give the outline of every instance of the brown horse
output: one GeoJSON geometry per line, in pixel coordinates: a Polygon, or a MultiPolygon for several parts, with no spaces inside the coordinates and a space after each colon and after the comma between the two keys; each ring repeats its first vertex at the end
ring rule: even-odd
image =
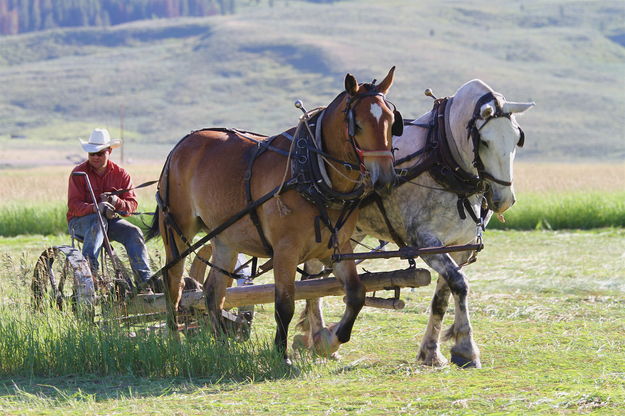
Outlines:
{"type": "MultiPolygon", "coordinates": [[[[288,327],[294,313],[294,281],[297,265],[313,258],[328,264],[334,251],[351,252],[349,241],[357,220],[357,202],[347,214],[335,201],[324,207],[316,206],[295,189],[287,187],[291,182],[292,151],[299,133],[304,128],[300,122],[299,130],[293,129],[271,138],[227,129],[210,129],[193,132],[181,140],[170,153],[160,178],[158,194],[161,201],[149,236],[159,234],[163,237],[167,263],[180,260],[164,273],[170,327],[177,328],[176,313],[183,285],[182,277],[184,261],[179,254],[188,249],[193,237],[200,231],[211,231],[241,212],[247,213],[211,239],[213,266],[203,287],[212,328],[217,332],[225,329],[222,314],[226,288],[232,284],[223,271],[233,271],[238,252],[257,257],[272,257],[275,283],[275,317],[277,324],[275,342],[286,358],[288,327]],[[267,195],[273,196],[249,212],[245,211],[249,203],[267,195]]],[[[385,95],[393,83],[394,66],[380,84],[359,84],[350,73],[345,77],[345,90],[336,97],[323,112],[320,143],[325,167],[333,195],[357,196],[358,200],[375,187],[389,189],[395,178],[392,153],[392,132],[402,122],[398,112],[386,100],[385,95]]],[[[342,281],[346,296],[346,311],[337,326],[322,329],[320,335],[330,353],[349,340],[354,322],[364,302],[365,291],[352,261],[345,261],[333,265],[336,276],[342,281]]]]}

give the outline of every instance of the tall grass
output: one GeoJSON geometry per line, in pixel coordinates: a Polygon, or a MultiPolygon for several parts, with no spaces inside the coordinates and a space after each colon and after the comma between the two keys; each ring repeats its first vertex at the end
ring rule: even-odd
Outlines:
{"type": "MultiPolygon", "coordinates": [[[[47,235],[67,233],[67,222],[66,217],[67,207],[64,202],[57,202],[59,203],[15,204],[0,206],[0,236],[7,237],[15,236],[25,234],[34,234],[47,235]]],[[[138,226],[145,228],[146,224],[150,224],[152,220],[152,216],[148,215],[137,216],[133,215],[124,219],[138,226]]],[[[153,208],[147,210],[152,212],[153,208]]]]}
{"type": "MultiPolygon", "coordinates": [[[[519,162],[515,166],[515,184],[518,202],[505,215],[506,223],[502,224],[495,220],[490,221],[489,228],[526,230],[535,229],[585,229],[601,227],[625,227],[625,167],[622,163],[582,164],[548,164],[519,162]]],[[[8,237],[24,234],[37,234],[46,235],[67,233],[66,216],[67,180],[71,166],[56,166],[30,169],[5,169],[0,176],[0,236],[8,237]],[[45,187],[41,183],[41,177],[46,177],[45,187]]],[[[148,164],[134,164],[127,166],[136,184],[159,178],[161,162],[148,164]]],[[[153,212],[155,205],[154,195],[156,186],[136,190],[140,212],[153,212]]],[[[127,220],[141,227],[153,219],[149,216],[130,216],[127,220]]]]}
{"type": "Polygon", "coordinates": [[[543,229],[555,230],[568,229],[589,229],[605,227],[625,227],[625,192],[604,193],[594,192],[575,192],[564,194],[523,194],[518,196],[518,202],[505,214],[505,223],[492,219],[488,226],[489,228],[522,230],[543,229]]]}
{"type": "MultiPolygon", "coordinates": [[[[85,320],[78,319],[74,314],[51,309],[35,314],[27,308],[0,306],[0,337],[0,376],[15,375],[30,377],[34,376],[83,375],[128,375],[146,377],[200,377],[215,381],[240,381],[270,379],[288,377],[293,370],[283,362],[282,357],[268,341],[237,342],[213,337],[208,330],[201,328],[196,334],[178,339],[158,333],[140,332],[132,333],[117,325],[99,327],[85,320]]],[[[310,370],[313,366],[303,358],[297,370],[310,370]]]]}
{"type": "MultiPolygon", "coordinates": [[[[588,229],[606,227],[625,227],[625,192],[570,192],[568,193],[521,193],[517,195],[519,201],[505,214],[505,224],[493,219],[489,224],[489,228],[522,230],[543,229],[559,230],[564,229],[588,229]]],[[[37,234],[46,235],[67,233],[67,225],[65,217],[66,209],[65,204],[16,205],[0,206],[0,236],[9,237],[24,234],[37,234]]],[[[137,226],[145,228],[152,220],[151,216],[144,215],[125,218],[137,226]]],[[[145,208],[148,212],[154,208],[145,208]]]]}

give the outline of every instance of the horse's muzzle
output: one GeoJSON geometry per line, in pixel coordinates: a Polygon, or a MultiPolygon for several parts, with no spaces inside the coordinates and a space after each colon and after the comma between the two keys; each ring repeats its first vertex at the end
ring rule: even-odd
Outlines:
{"type": "Polygon", "coordinates": [[[365,159],[364,163],[370,178],[371,185],[375,187],[376,191],[380,188],[387,187],[391,187],[395,181],[396,177],[392,159],[388,158],[381,159],[379,158],[374,158],[370,159],[365,159]]]}
{"type": "Polygon", "coordinates": [[[496,213],[500,214],[503,213],[511,207],[513,206],[516,201],[514,192],[511,187],[503,187],[504,191],[497,190],[492,185],[489,190],[486,194],[486,196],[489,208],[496,213]]]}

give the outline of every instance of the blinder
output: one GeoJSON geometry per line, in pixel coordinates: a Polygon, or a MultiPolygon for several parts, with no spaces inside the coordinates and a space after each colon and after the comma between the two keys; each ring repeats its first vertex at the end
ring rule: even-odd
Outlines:
{"type": "Polygon", "coordinates": [[[395,136],[400,136],[403,134],[404,126],[403,118],[401,114],[396,108],[393,112],[394,114],[394,121],[392,127],[392,134],[395,136]]]}
{"type": "MultiPolygon", "coordinates": [[[[506,186],[512,186],[511,182],[498,179],[494,177],[489,173],[485,171],[484,165],[479,154],[479,143],[481,139],[480,130],[492,119],[502,117],[510,118],[512,113],[504,113],[502,108],[492,91],[485,94],[477,101],[472,118],[468,124],[468,136],[473,142],[474,159],[473,166],[477,168],[480,177],[491,180],[499,184],[506,186]],[[495,102],[495,114],[487,118],[486,119],[480,128],[477,128],[476,121],[481,118],[480,110],[483,105],[494,100],[495,102]]],[[[522,129],[519,126],[520,137],[517,143],[517,147],[523,147],[525,139],[525,135],[522,129]]]]}
{"type": "Polygon", "coordinates": [[[356,129],[354,117],[352,108],[350,107],[347,113],[348,134],[350,137],[354,137],[356,133],[356,129]]]}
{"type": "Polygon", "coordinates": [[[520,135],[519,142],[518,140],[517,146],[521,148],[523,147],[525,139],[525,135],[523,130],[519,127],[520,135]]]}

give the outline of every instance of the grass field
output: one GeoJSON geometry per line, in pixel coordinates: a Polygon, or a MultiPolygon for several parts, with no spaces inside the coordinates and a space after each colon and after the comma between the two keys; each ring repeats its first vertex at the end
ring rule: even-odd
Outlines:
{"type": "MultiPolygon", "coordinates": [[[[517,204],[505,214],[506,224],[493,219],[488,227],[502,229],[588,229],[600,227],[625,227],[625,164],[549,164],[520,162],[516,164],[514,184],[517,192],[517,204]]],[[[66,232],[65,214],[66,210],[67,175],[71,168],[69,164],[65,166],[44,167],[29,169],[3,169],[0,178],[0,236],[13,236],[23,234],[52,234],[66,232]],[[41,187],[41,180],[46,177],[47,186],[41,187]]],[[[151,164],[125,165],[132,175],[135,185],[159,178],[162,160],[151,164]]],[[[155,186],[137,190],[140,205],[138,212],[152,212],[156,204],[154,198],[155,186]]],[[[132,221],[138,225],[142,225],[139,217],[132,217],[132,221]]],[[[145,222],[151,221],[151,217],[144,217],[145,222]]]]}
{"type": "MultiPolygon", "coordinates": [[[[154,413],[248,415],[300,414],[304,415],[379,414],[620,414],[625,412],[625,307],[625,230],[603,229],[585,232],[519,231],[487,231],[485,248],[477,262],[466,269],[471,281],[470,307],[476,340],[482,352],[483,370],[432,369],[419,366],[415,360],[418,343],[424,330],[433,286],[401,292],[408,306],[402,311],[386,311],[365,308],[358,319],[352,340],[341,348],[342,358],[339,362],[319,362],[313,366],[306,360],[294,360],[301,372],[276,371],[273,375],[261,375],[255,380],[221,378],[213,372],[197,373],[193,376],[141,377],[140,373],[162,357],[147,355],[142,371],[130,366],[105,375],[90,374],[87,370],[75,369],[61,376],[2,371],[0,375],[0,412],[7,414],[150,414],[154,413]]],[[[29,302],[28,279],[35,256],[46,246],[60,243],[64,238],[35,236],[0,239],[3,251],[0,285],[2,305],[11,305],[12,312],[2,309],[1,329],[5,331],[10,326],[6,317],[27,310],[29,302]]],[[[233,363],[239,358],[248,360],[248,367],[264,356],[274,326],[272,305],[258,307],[251,347],[231,351],[233,363]]],[[[136,358],[136,352],[150,349],[128,339],[119,342],[118,356],[136,358]]],[[[326,315],[331,323],[343,312],[339,298],[326,298],[326,315]]],[[[364,266],[373,270],[405,267],[399,261],[387,260],[364,266]]],[[[204,360],[219,351],[206,344],[204,360]]],[[[175,360],[165,359],[158,363],[164,369],[175,360]]],[[[1,369],[15,363],[6,357],[1,369]]],[[[86,338],[80,333],[72,334],[77,341],[86,338]]],[[[159,245],[149,245],[152,255],[159,245]]],[[[451,323],[453,307],[445,322],[451,323]]],[[[55,342],[43,338],[41,344],[55,342]]],[[[448,355],[449,343],[442,350],[448,355]]]]}
{"type": "MultiPolygon", "coordinates": [[[[625,9],[620,1],[582,2],[575,0],[492,3],[481,0],[429,2],[357,0],[318,4],[294,0],[278,0],[240,9],[238,15],[140,22],[108,28],[75,28],[0,38],[0,364],[0,414],[101,414],[340,415],[625,414],[625,166],[624,127],[625,9]],[[432,101],[421,92],[429,86],[437,96],[451,95],[463,82],[479,77],[512,101],[536,100],[538,106],[519,120],[528,137],[514,169],[518,203],[506,214],[506,224],[492,220],[478,262],[465,268],[471,284],[469,309],[484,369],[430,368],[417,364],[416,353],[427,322],[433,286],[401,291],[407,307],[399,312],[364,308],[339,361],[324,361],[307,355],[293,356],[294,367],[284,365],[273,349],[274,305],[258,306],[250,342],[218,342],[203,330],[176,343],[163,334],[132,333],[115,325],[100,329],[80,321],[71,313],[32,312],[30,283],[36,258],[47,247],[69,243],[65,219],[67,183],[73,160],[81,156],[78,140],[97,126],[109,127],[114,137],[120,133],[120,113],[124,113],[125,164],[136,184],[158,178],[167,151],[190,130],[213,126],[238,127],[271,134],[293,125],[299,114],[291,103],[300,97],[308,108],[327,104],[343,87],[345,72],[353,72],[360,82],[380,78],[395,64],[398,74],[389,96],[408,119],[431,109],[432,101]]],[[[325,299],[327,322],[337,322],[344,308],[339,297],[325,299]]],[[[407,266],[397,259],[363,263],[366,270],[393,270],[407,266]]],[[[155,186],[138,191],[141,211],[153,211],[155,186]]],[[[148,242],[149,254],[158,267],[163,261],[161,241],[148,242]]],[[[453,303],[444,324],[453,322],[453,303]]],[[[449,358],[449,341],[441,350],[449,358]]]]}

